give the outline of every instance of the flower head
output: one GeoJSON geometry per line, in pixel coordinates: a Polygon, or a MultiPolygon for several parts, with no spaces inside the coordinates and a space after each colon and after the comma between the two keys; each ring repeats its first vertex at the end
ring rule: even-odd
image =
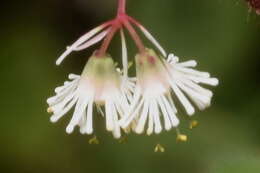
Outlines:
{"type": "MultiPolygon", "coordinates": [[[[93,134],[93,109],[94,103],[98,108],[101,113],[103,112],[101,106],[105,109],[104,114],[106,121],[106,127],[108,131],[112,131],[115,138],[119,138],[121,136],[120,132],[120,128],[118,123],[118,119],[124,115],[124,111],[128,109],[128,102],[127,95],[129,91],[128,91],[125,86],[123,90],[122,87],[128,84],[131,85],[131,82],[127,83],[123,81],[118,71],[116,71],[114,62],[110,56],[100,57],[92,56],[89,60],[84,69],[81,76],[71,74],[68,78],[73,81],[65,82],[64,85],[55,89],[56,96],[49,98],[47,101],[49,105],[49,112],[52,112],[51,121],[55,122],[61,118],[65,114],[75,105],[75,110],[71,120],[66,129],[66,133],[72,133],[75,127],[75,126],[79,125],[81,134],[93,134]]],[[[127,87],[131,89],[131,86],[127,87]]]]}
{"type": "Polygon", "coordinates": [[[162,130],[161,118],[164,120],[164,128],[168,130],[179,125],[179,120],[176,115],[177,111],[176,107],[171,96],[175,95],[182,104],[189,115],[193,114],[195,110],[189,99],[191,100],[197,105],[199,109],[203,109],[210,105],[212,95],[212,92],[198,85],[200,83],[211,85],[218,85],[218,80],[214,78],[210,78],[209,74],[204,72],[200,72],[190,68],[196,66],[196,61],[190,61],[179,63],[177,57],[170,54],[167,61],[163,58],[160,57],[152,50],[148,48],[144,54],[137,54],[136,59],[137,79],[136,88],[133,101],[129,111],[127,113],[120,121],[121,126],[125,128],[134,120],[138,122],[134,132],[142,133],[145,127],[145,123],[148,122],[147,134],[149,135],[153,133],[160,133],[162,130]],[[186,94],[190,98],[188,99],[185,95],[186,94]]]}
{"type": "MultiPolygon", "coordinates": [[[[93,134],[93,113],[94,105],[96,105],[97,109],[106,119],[106,129],[113,132],[114,138],[119,138],[121,134],[120,126],[128,133],[131,129],[140,134],[145,130],[148,135],[154,133],[159,134],[163,129],[169,130],[179,125],[178,113],[175,102],[179,102],[189,115],[193,115],[195,111],[194,104],[201,110],[209,106],[212,98],[213,94],[210,90],[203,88],[200,84],[210,85],[214,86],[218,84],[218,79],[210,77],[209,73],[205,72],[201,72],[193,69],[197,65],[196,61],[192,60],[185,62],[179,62],[179,58],[170,53],[167,58],[167,53],[149,31],[135,19],[129,16],[126,12],[126,0],[118,0],[119,3],[117,15],[114,19],[106,22],[90,31],[82,36],[70,46],[68,46],[66,51],[59,57],[55,64],[59,65],[72,51],[80,51],[102,41],[101,46],[88,61],[81,75],[68,75],[71,81],[65,82],[63,86],[56,88],[56,96],[49,98],[48,101],[49,107],[48,112],[54,113],[51,117],[51,122],[56,122],[70,110],[75,105],[75,110],[69,124],[66,129],[67,133],[72,133],[75,127],[79,125],[81,134],[93,134]],[[125,34],[123,30],[127,30],[139,51],[135,58],[136,66],[136,77],[132,78],[128,76],[128,58],[125,34]],[[122,70],[116,67],[113,60],[107,53],[107,51],[113,38],[119,32],[120,32],[122,48],[122,70]],[[157,49],[160,54],[159,56],[153,49],[147,49],[137,31],[135,27],[139,28],[144,35],[157,49]]],[[[181,141],[186,141],[188,137],[178,132],[177,140],[181,141]]]]}

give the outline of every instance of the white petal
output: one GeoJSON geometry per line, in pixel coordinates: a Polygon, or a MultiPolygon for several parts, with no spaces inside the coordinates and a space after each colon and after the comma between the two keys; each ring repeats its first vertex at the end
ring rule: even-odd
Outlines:
{"type": "Polygon", "coordinates": [[[86,132],[85,127],[86,129],[86,110],[84,110],[83,115],[80,121],[79,122],[80,132],[81,134],[85,134],[86,132]]]}
{"type": "Polygon", "coordinates": [[[119,127],[118,120],[118,115],[115,107],[112,103],[112,111],[114,123],[114,127],[113,134],[114,138],[119,139],[121,136],[120,125],[119,127]]]}
{"type": "Polygon", "coordinates": [[[197,62],[194,60],[191,60],[184,62],[176,64],[183,67],[196,67],[197,66],[197,62]]]}
{"type": "Polygon", "coordinates": [[[135,132],[139,134],[143,133],[146,120],[147,120],[148,114],[148,110],[149,110],[148,108],[149,104],[148,106],[148,101],[144,101],[144,104],[142,112],[140,117],[138,121],[138,123],[136,127],[135,132]]]}
{"type": "Polygon", "coordinates": [[[179,62],[179,58],[173,54],[169,54],[168,57],[167,62],[169,62],[171,64],[175,64],[179,62]]]}
{"type": "Polygon", "coordinates": [[[194,91],[194,90],[187,87],[180,82],[176,81],[178,84],[178,85],[189,97],[199,108],[201,110],[205,109],[206,107],[210,106],[211,99],[212,98],[206,95],[203,95],[203,92],[202,94],[198,92],[194,91]]]}
{"type": "Polygon", "coordinates": [[[80,119],[85,115],[83,114],[85,109],[86,109],[86,107],[89,102],[89,98],[79,98],[79,99],[76,105],[75,110],[73,114],[72,118],[66,129],[66,132],[69,134],[73,132],[75,126],[79,123],[80,119]]]}
{"type": "Polygon", "coordinates": [[[74,85],[68,86],[61,91],[55,96],[51,97],[47,99],[47,104],[48,102],[49,106],[52,106],[58,104],[63,101],[66,97],[72,93],[74,93],[76,88],[77,88],[77,84],[76,83],[72,84],[74,85]]]}
{"type": "Polygon", "coordinates": [[[172,108],[167,100],[163,95],[161,98],[161,99],[163,103],[163,105],[164,105],[169,117],[173,127],[174,127],[178,126],[179,122],[179,120],[175,114],[172,108]]]}
{"type": "Polygon", "coordinates": [[[58,112],[62,111],[66,104],[67,104],[73,99],[76,94],[76,92],[72,92],[74,93],[71,93],[65,97],[62,101],[57,104],[53,106],[51,106],[51,108],[54,114],[58,113],[58,112]]]}
{"type": "Polygon", "coordinates": [[[71,80],[78,79],[80,78],[80,75],[73,74],[69,74],[68,78],[71,80]]]}
{"type": "Polygon", "coordinates": [[[214,78],[210,78],[200,77],[191,76],[187,75],[187,79],[188,78],[192,80],[197,83],[201,83],[206,84],[213,86],[217,86],[219,82],[218,79],[214,78]]]}
{"type": "Polygon", "coordinates": [[[194,108],[183,93],[181,91],[173,81],[169,81],[172,88],[174,92],[179,99],[182,104],[184,107],[187,113],[190,115],[194,114],[195,111],[194,108]]]}
{"type": "Polygon", "coordinates": [[[86,127],[86,133],[88,134],[92,134],[93,132],[93,100],[90,100],[89,104],[88,105],[87,112],[86,127]]]}
{"type": "Polygon", "coordinates": [[[212,91],[209,90],[202,87],[196,83],[193,82],[193,81],[185,79],[186,78],[184,78],[180,79],[181,82],[188,87],[200,93],[209,97],[212,97],[213,95],[212,91]]]}
{"type": "Polygon", "coordinates": [[[201,72],[193,69],[180,67],[176,66],[173,67],[173,68],[184,73],[193,75],[201,77],[208,78],[210,77],[210,74],[207,72],[201,72]]]}
{"type": "Polygon", "coordinates": [[[129,109],[129,112],[128,110],[126,114],[119,122],[119,123],[122,128],[126,128],[131,122],[135,117],[137,112],[136,113],[137,108],[139,108],[139,110],[142,105],[140,104],[141,92],[140,88],[138,88],[140,87],[136,88],[136,90],[133,101],[129,109]]]}
{"type": "Polygon", "coordinates": [[[70,104],[68,104],[59,112],[51,116],[50,120],[52,121],[50,122],[54,122],[52,123],[56,122],[65,114],[74,106],[78,99],[79,98],[75,97],[74,98],[73,100],[68,103],[70,104]]]}
{"type": "Polygon", "coordinates": [[[106,129],[109,131],[113,131],[114,127],[113,113],[111,107],[112,107],[112,103],[110,101],[106,101],[105,105],[106,121],[106,129]]]}
{"type": "Polygon", "coordinates": [[[162,125],[161,127],[160,117],[159,113],[158,106],[155,100],[153,100],[155,99],[151,100],[151,109],[153,114],[153,118],[155,127],[155,133],[158,134],[162,131],[162,125]]]}
{"type": "Polygon", "coordinates": [[[166,96],[172,109],[174,113],[177,113],[177,109],[174,103],[172,98],[171,93],[168,93],[166,96]]]}
{"type": "Polygon", "coordinates": [[[162,112],[162,114],[164,118],[164,122],[165,128],[166,130],[170,130],[172,126],[171,127],[171,122],[169,118],[168,112],[167,112],[165,107],[161,99],[162,98],[158,98],[158,102],[161,110],[162,112]]]}
{"type": "Polygon", "coordinates": [[[153,121],[153,115],[151,109],[151,105],[149,102],[149,120],[148,124],[147,135],[151,135],[153,132],[153,127],[154,121],[153,123],[154,119],[153,121]]]}

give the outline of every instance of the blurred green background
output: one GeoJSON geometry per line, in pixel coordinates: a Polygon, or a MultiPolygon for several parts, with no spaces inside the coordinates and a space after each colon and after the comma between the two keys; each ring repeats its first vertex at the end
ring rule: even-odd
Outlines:
{"type": "MultiPolygon", "coordinates": [[[[190,137],[187,143],[175,143],[176,134],[174,130],[150,137],[133,135],[128,136],[127,143],[121,144],[104,130],[104,122],[101,118],[97,118],[95,124],[96,135],[100,141],[100,145],[89,145],[88,141],[92,136],[81,136],[77,130],[71,135],[65,134],[65,128],[71,115],[69,114],[56,124],[49,123],[49,116],[46,112],[46,99],[53,94],[54,88],[63,83],[69,73],[80,73],[88,57],[96,47],[78,53],[74,53],[59,67],[55,67],[55,60],[64,51],[66,46],[70,44],[82,34],[106,20],[114,18],[116,7],[116,0],[48,0],[40,1],[26,0],[22,1],[11,0],[1,2],[0,12],[1,24],[0,30],[1,86],[0,155],[0,172],[7,173],[41,173],[68,172],[83,173],[87,172],[98,173],[106,172],[111,173],[154,173],[158,172],[195,173],[253,173],[260,172],[260,92],[259,88],[260,60],[260,17],[252,13],[248,15],[248,9],[244,0],[160,0],[128,0],[128,13],[138,19],[156,36],[166,50],[173,52],[184,60],[194,59],[199,62],[198,68],[209,72],[220,79],[220,85],[213,89],[215,94],[211,107],[203,112],[197,112],[193,118],[200,122],[200,126],[193,130],[188,130],[189,120],[184,114],[181,130],[190,137]],[[154,153],[153,149],[158,142],[166,148],[166,153],[154,153]]],[[[119,39],[116,39],[110,49],[115,58],[119,57],[120,49],[119,39]]],[[[134,56],[136,49],[131,41],[130,46],[130,56],[134,56]]]]}

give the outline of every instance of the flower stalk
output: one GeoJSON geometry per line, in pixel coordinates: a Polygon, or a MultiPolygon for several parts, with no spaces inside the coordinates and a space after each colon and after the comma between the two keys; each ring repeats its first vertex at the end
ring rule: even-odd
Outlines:
{"type": "Polygon", "coordinates": [[[118,0],[118,14],[125,13],[126,11],[126,0],[118,0]]]}

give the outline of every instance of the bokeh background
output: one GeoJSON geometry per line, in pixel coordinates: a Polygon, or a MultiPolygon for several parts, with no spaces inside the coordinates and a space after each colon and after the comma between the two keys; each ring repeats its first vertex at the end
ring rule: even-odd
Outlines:
{"type": "MultiPolygon", "coordinates": [[[[213,88],[215,95],[211,107],[203,112],[197,112],[193,119],[199,120],[200,126],[193,130],[188,129],[190,119],[183,114],[181,131],[189,136],[189,140],[185,143],[176,143],[176,134],[174,130],[149,137],[145,136],[129,135],[126,143],[120,143],[104,130],[104,121],[98,115],[95,121],[96,134],[100,142],[100,145],[89,145],[88,141],[93,136],[82,136],[76,131],[71,135],[65,134],[65,128],[71,115],[69,114],[56,124],[51,124],[46,110],[47,106],[46,99],[53,94],[53,89],[64,81],[69,73],[80,73],[87,59],[97,47],[77,53],[73,53],[60,67],[55,67],[55,60],[64,51],[66,46],[70,44],[82,34],[106,20],[114,18],[116,7],[116,0],[37,0],[12,0],[1,2],[0,11],[1,26],[0,31],[0,63],[1,89],[0,112],[0,172],[7,173],[47,173],[66,172],[84,173],[88,172],[97,173],[154,173],[158,172],[195,173],[253,173],[260,172],[260,92],[259,88],[260,56],[260,16],[248,12],[248,8],[244,0],[199,0],[195,1],[185,0],[128,0],[128,13],[140,20],[158,39],[167,51],[173,52],[184,60],[193,59],[199,61],[199,69],[207,71],[220,79],[220,86],[213,88]],[[154,148],[157,143],[163,144],[166,151],[162,153],[153,153],[154,148]]],[[[115,58],[120,57],[120,43],[118,37],[113,41],[110,51],[115,58]]],[[[130,40],[130,57],[134,57],[136,49],[130,40]]]]}

